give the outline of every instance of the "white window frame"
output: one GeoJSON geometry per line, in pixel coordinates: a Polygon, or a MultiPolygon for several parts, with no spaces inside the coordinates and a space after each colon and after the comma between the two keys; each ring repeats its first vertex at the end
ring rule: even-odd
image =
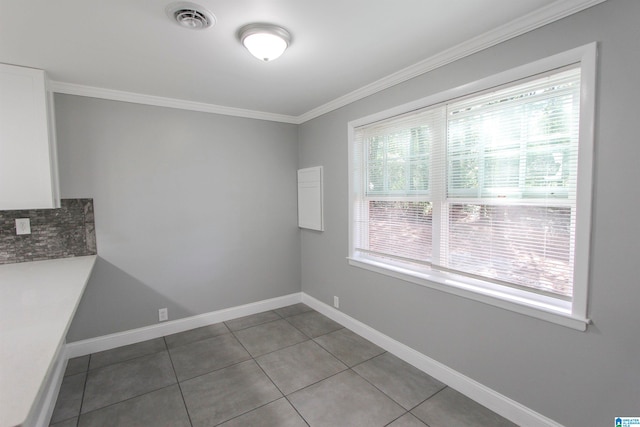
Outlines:
{"type": "MultiPolygon", "coordinates": [[[[587,316],[592,194],[597,46],[595,42],[515,68],[393,108],[349,122],[348,127],[349,161],[349,254],[347,258],[350,265],[470,299],[582,331],[592,322],[587,316]],[[423,108],[438,104],[574,64],[579,64],[581,71],[579,134],[576,209],[574,280],[572,301],[568,301],[521,289],[504,286],[454,273],[432,269],[428,267],[412,269],[399,263],[372,258],[355,250],[355,209],[357,202],[356,184],[353,176],[354,160],[355,129],[359,127],[423,108]]],[[[434,235],[438,231],[434,222],[434,235]]]]}

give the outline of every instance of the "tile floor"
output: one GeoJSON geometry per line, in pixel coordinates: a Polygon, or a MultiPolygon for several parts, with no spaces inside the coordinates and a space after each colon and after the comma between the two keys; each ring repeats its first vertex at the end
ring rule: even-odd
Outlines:
{"type": "Polygon", "coordinates": [[[406,427],[415,426],[443,427],[458,426],[514,426],[510,422],[401,360],[303,304],[290,306],[70,360],[65,375],[51,421],[51,426],[60,427],[118,426],[223,427],[374,426],[406,427]]]}

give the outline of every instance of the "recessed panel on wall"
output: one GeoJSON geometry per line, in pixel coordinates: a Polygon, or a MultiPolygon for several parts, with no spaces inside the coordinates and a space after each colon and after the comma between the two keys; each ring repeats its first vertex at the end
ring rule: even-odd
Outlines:
{"type": "Polygon", "coordinates": [[[298,213],[299,227],[314,230],[324,231],[323,208],[323,170],[322,166],[317,166],[298,170],[298,213]]]}

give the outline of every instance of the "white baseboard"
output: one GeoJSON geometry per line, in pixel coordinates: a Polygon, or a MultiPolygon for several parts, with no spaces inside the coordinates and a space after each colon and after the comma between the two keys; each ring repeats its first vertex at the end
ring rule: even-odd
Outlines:
{"type": "Polygon", "coordinates": [[[117,333],[70,343],[66,344],[66,353],[68,358],[83,356],[89,354],[164,336],[245,316],[279,308],[301,302],[302,296],[301,292],[256,302],[185,318],[175,320],[117,333]]]}
{"type": "Polygon", "coordinates": [[[442,382],[518,425],[533,427],[562,427],[562,425],[493,390],[425,355],[403,344],[309,295],[302,292],[302,302],[328,317],[431,376],[442,382]]]}
{"type": "Polygon", "coordinates": [[[55,358],[52,370],[45,380],[41,391],[24,426],[47,427],[49,424],[63,379],[68,360],[72,358],[164,336],[245,316],[279,308],[301,302],[302,293],[295,293],[288,295],[270,299],[172,321],[164,322],[159,324],[71,343],[61,346],[55,358]]]}
{"type": "MultiPolygon", "coordinates": [[[[489,388],[466,376],[347,315],[305,293],[295,293],[286,296],[270,299],[181,319],[67,344],[57,365],[46,396],[49,400],[48,405],[43,405],[40,417],[51,416],[56,395],[61,383],[64,368],[68,359],[164,336],[245,316],[279,308],[300,302],[304,303],[396,356],[504,417],[519,425],[534,427],[563,427],[560,424],[489,388]]],[[[47,425],[39,423],[35,425],[47,425]]]]}

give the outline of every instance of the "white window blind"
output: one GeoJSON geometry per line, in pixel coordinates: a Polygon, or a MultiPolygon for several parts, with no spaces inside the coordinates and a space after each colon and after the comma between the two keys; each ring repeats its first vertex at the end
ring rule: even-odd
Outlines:
{"type": "Polygon", "coordinates": [[[352,160],[352,188],[355,193],[352,220],[353,250],[357,255],[419,271],[427,266],[495,283],[569,300],[572,295],[575,240],[577,171],[580,101],[580,67],[576,65],[495,89],[356,128],[354,132],[352,160]]]}
{"type": "Polygon", "coordinates": [[[571,297],[573,280],[573,251],[575,227],[580,81],[580,68],[575,68],[484,95],[450,103],[447,108],[447,233],[441,241],[441,265],[446,268],[564,297],[571,297]]]}
{"type": "Polygon", "coordinates": [[[354,170],[354,179],[360,183],[359,197],[355,212],[357,250],[383,257],[422,263],[432,261],[432,199],[433,191],[430,173],[434,149],[442,145],[445,114],[443,107],[409,114],[362,128],[356,134],[356,144],[360,147],[358,151],[360,157],[354,170]]]}

